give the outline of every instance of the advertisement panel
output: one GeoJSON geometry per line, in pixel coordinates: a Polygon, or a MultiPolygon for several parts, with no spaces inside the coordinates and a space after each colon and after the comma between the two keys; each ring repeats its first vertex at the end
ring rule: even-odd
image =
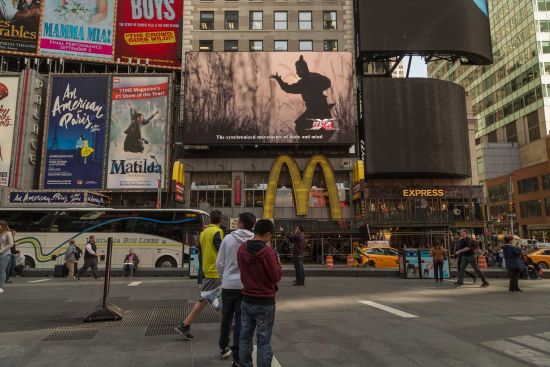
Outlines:
{"type": "Polygon", "coordinates": [[[5,0],[2,4],[2,8],[0,12],[0,52],[8,52],[30,54],[36,54],[37,50],[39,24],[40,18],[40,12],[41,0],[5,0]]]}
{"type": "Polygon", "coordinates": [[[158,179],[161,179],[161,187],[165,186],[166,149],[170,118],[168,109],[170,92],[170,85],[169,76],[113,76],[110,134],[109,143],[109,156],[107,170],[107,188],[128,190],[135,189],[158,189],[158,179]]]}
{"type": "Polygon", "coordinates": [[[14,131],[15,131],[16,113],[18,94],[19,80],[19,76],[0,76],[0,186],[8,186],[10,183],[10,174],[12,167],[14,131]]]}
{"type": "Polygon", "coordinates": [[[106,126],[108,116],[109,84],[109,76],[80,75],[71,76],[65,75],[51,76],[48,100],[47,119],[44,137],[41,182],[42,188],[70,189],[93,188],[102,188],[103,166],[105,154],[106,126]]]}
{"type": "Polygon", "coordinates": [[[179,68],[181,64],[181,57],[178,53],[178,39],[180,35],[180,21],[183,14],[183,0],[161,0],[157,1],[135,0],[118,0],[117,5],[117,28],[115,55],[115,61],[125,63],[130,62],[162,67],[179,68]]]}
{"type": "Polygon", "coordinates": [[[113,53],[114,23],[115,0],[44,0],[44,9],[40,42],[40,54],[48,56],[53,56],[88,59],[95,59],[103,61],[111,61],[113,53]]]}
{"type": "Polygon", "coordinates": [[[311,144],[353,144],[355,140],[355,116],[353,86],[352,55],[346,52],[200,52],[187,52],[186,57],[186,69],[188,77],[185,93],[185,124],[183,138],[185,144],[311,144]]]}

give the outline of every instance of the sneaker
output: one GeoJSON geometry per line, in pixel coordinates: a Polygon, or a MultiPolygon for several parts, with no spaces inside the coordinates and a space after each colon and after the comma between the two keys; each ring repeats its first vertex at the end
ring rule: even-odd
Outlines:
{"type": "Polygon", "coordinates": [[[2,294],[4,292],[2,287],[1,289],[0,287],[0,294],[2,294]]]}
{"type": "Polygon", "coordinates": [[[192,334],[190,332],[190,325],[184,325],[182,322],[182,324],[176,327],[175,330],[179,335],[183,336],[185,340],[191,340],[194,338],[192,334]]]}
{"type": "Polygon", "coordinates": [[[224,359],[225,359],[229,358],[232,354],[232,352],[231,348],[227,347],[224,347],[226,348],[220,350],[221,357],[224,359]]]}
{"type": "Polygon", "coordinates": [[[457,282],[452,283],[457,287],[459,287],[463,285],[463,283],[457,282]]]}
{"type": "Polygon", "coordinates": [[[489,286],[489,283],[487,282],[485,282],[479,287],[484,288],[489,286]]]}

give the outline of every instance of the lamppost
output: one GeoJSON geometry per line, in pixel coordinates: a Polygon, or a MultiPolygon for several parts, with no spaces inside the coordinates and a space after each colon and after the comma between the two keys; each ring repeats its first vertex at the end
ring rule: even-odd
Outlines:
{"type": "Polygon", "coordinates": [[[159,173],[158,186],[156,208],[159,209],[161,208],[161,193],[162,173],[162,167],[157,160],[155,156],[156,155],[150,155],[150,158],[154,160],[156,164],[160,167],[159,173]]]}

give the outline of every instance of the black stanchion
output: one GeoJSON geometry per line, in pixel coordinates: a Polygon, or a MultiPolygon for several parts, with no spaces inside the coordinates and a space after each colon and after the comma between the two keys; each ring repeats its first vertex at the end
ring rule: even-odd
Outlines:
{"type": "Polygon", "coordinates": [[[84,318],[83,322],[111,321],[118,321],[122,319],[124,312],[121,308],[115,305],[111,305],[107,304],[107,298],[109,293],[110,285],[110,276],[111,268],[112,252],[113,238],[109,237],[108,239],[105,272],[104,277],[104,283],[102,305],[95,310],[89,315],[84,318]]]}

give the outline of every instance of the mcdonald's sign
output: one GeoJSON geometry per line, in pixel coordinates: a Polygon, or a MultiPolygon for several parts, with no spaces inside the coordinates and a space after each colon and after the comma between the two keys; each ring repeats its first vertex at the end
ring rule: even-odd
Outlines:
{"type": "Polygon", "coordinates": [[[172,178],[172,182],[174,186],[175,197],[175,201],[182,203],[184,202],[184,166],[183,162],[176,161],[173,165],[172,178]]]}
{"type": "Polygon", "coordinates": [[[321,167],[326,182],[332,219],[342,219],[339,197],[334,172],[330,163],[326,157],[322,155],[315,155],[310,158],[306,165],[303,178],[295,160],[290,155],[281,155],[275,159],[270,173],[266,195],[264,203],[264,218],[273,219],[275,202],[277,191],[277,186],[282,168],[286,164],[290,174],[293,190],[295,207],[297,215],[302,216],[308,215],[309,203],[309,199],[313,178],[317,164],[321,167]]]}

